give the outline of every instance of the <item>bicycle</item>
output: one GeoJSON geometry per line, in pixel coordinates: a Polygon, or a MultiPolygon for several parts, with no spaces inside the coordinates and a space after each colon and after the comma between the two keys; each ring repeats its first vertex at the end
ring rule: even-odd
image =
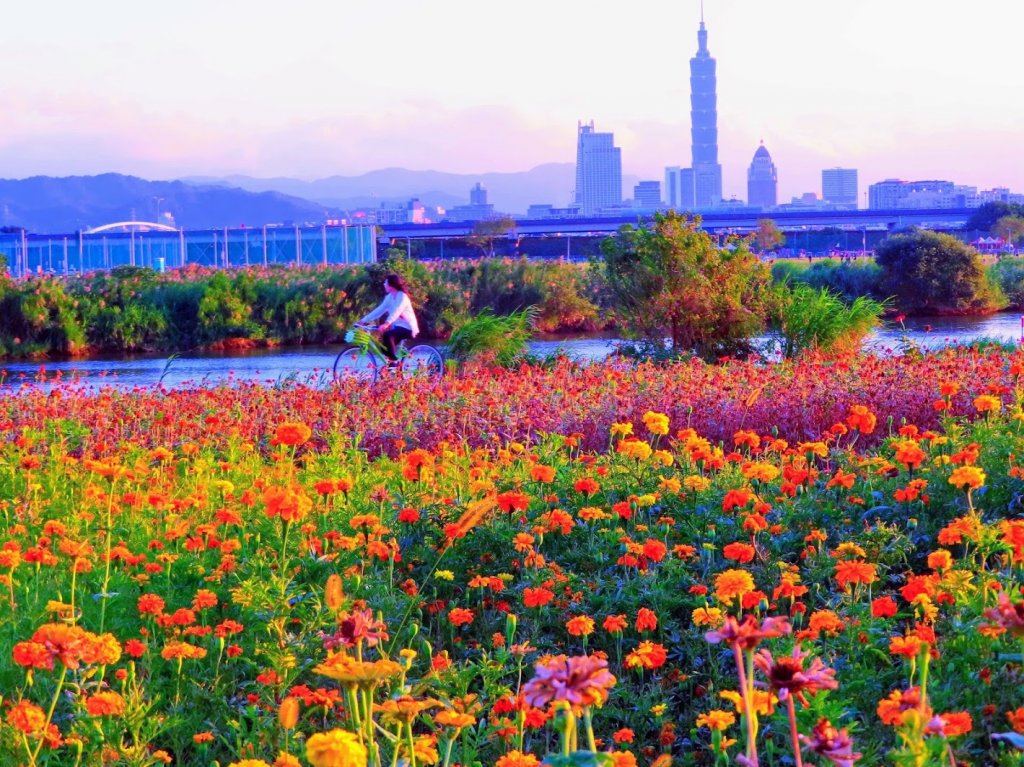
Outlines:
{"type": "MultiPolygon", "coordinates": [[[[333,367],[334,379],[357,378],[371,384],[377,381],[382,371],[389,369],[389,360],[380,343],[372,333],[376,326],[357,324],[345,334],[345,340],[349,345],[337,355],[333,367]]],[[[407,349],[404,340],[399,344],[397,363],[391,363],[401,377],[439,379],[444,373],[444,362],[441,353],[432,345],[420,343],[407,349]]]]}

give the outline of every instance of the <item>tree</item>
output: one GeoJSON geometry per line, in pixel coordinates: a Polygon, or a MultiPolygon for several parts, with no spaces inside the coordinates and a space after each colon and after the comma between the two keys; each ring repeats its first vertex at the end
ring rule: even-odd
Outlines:
{"type": "Polygon", "coordinates": [[[882,270],[880,286],[884,294],[893,296],[898,309],[906,313],[929,314],[979,314],[993,312],[1005,306],[1005,299],[995,282],[990,280],[979,253],[953,236],[924,230],[916,230],[889,237],[876,248],[876,261],[882,270]]]}
{"type": "Polygon", "coordinates": [[[661,347],[667,335],[675,353],[693,351],[706,357],[741,351],[749,347],[749,339],[763,329],[772,294],[770,271],[749,250],[744,240],[730,243],[730,247],[720,249],[710,235],[699,228],[700,219],[670,212],[655,215],[654,222],[636,229],[628,225],[602,243],[603,264],[609,291],[628,332],[661,347]]]}
{"type": "Polygon", "coordinates": [[[753,232],[752,237],[760,252],[771,251],[781,246],[785,243],[785,236],[772,219],[759,219],[757,229],[753,232]]]}
{"type": "Polygon", "coordinates": [[[494,247],[494,242],[497,238],[506,236],[515,229],[515,220],[509,216],[503,216],[498,218],[482,220],[476,223],[467,239],[470,244],[480,249],[485,257],[491,257],[495,256],[494,247]]]}
{"type": "Polygon", "coordinates": [[[1024,216],[1024,206],[1016,203],[1009,203],[1002,201],[996,201],[983,204],[973,212],[964,227],[964,231],[972,232],[979,231],[989,232],[995,223],[1004,216],[1024,216]]]}
{"type": "Polygon", "coordinates": [[[999,219],[992,227],[991,231],[992,235],[1005,239],[1009,245],[1014,245],[1019,244],[1024,238],[1024,215],[1007,215],[999,219]]]}

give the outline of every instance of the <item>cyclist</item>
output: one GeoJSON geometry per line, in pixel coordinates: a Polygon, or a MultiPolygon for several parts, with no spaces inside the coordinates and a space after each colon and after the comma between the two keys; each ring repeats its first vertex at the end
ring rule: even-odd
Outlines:
{"type": "Polygon", "coordinates": [[[412,304],[401,276],[397,274],[388,274],[384,280],[385,299],[374,309],[358,321],[363,325],[380,316],[383,320],[377,329],[382,333],[382,343],[383,351],[389,359],[389,365],[397,362],[398,344],[404,340],[414,338],[419,334],[419,327],[412,304]]]}

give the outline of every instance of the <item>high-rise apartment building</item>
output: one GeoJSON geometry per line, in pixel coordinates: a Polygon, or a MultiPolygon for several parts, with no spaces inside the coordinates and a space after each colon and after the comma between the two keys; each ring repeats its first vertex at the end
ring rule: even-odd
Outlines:
{"type": "Polygon", "coordinates": [[[748,169],[748,204],[753,207],[760,207],[765,209],[775,207],[777,203],[777,170],[768,151],[761,141],[748,169]]]}
{"type": "Polygon", "coordinates": [[[716,62],[707,49],[707,33],[702,15],[698,35],[698,51],[690,61],[692,162],[695,207],[699,209],[712,207],[720,203],[722,196],[722,169],[718,161],[717,125],[716,62]]]}
{"type": "Polygon", "coordinates": [[[856,208],[858,204],[858,173],[856,169],[840,168],[835,168],[822,170],[822,199],[825,203],[839,207],[845,207],[856,208]]]}
{"type": "Polygon", "coordinates": [[[578,136],[576,174],[575,204],[579,206],[583,215],[592,215],[603,208],[622,205],[622,185],[621,150],[614,146],[614,138],[612,133],[595,133],[592,120],[589,124],[578,123],[578,136]]]}

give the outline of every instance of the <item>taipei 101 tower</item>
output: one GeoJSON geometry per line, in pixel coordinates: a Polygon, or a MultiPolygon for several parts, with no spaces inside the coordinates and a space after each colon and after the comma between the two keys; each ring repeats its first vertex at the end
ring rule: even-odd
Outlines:
{"type": "Polygon", "coordinates": [[[703,1],[701,7],[701,19],[698,35],[698,49],[696,55],[690,59],[692,157],[695,208],[717,207],[722,198],[722,169],[718,161],[717,128],[716,60],[710,56],[707,45],[707,34],[703,18],[703,1]]]}

